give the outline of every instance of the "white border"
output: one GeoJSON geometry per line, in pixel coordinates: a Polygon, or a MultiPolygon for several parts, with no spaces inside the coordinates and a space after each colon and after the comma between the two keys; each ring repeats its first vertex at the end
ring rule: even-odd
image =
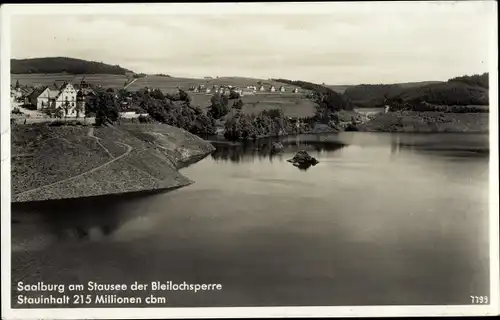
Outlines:
{"type": "Polygon", "coordinates": [[[498,70],[497,5],[496,1],[476,1],[454,2],[442,1],[438,4],[430,2],[413,2],[413,10],[449,10],[449,5],[454,5],[454,9],[468,11],[479,3],[491,7],[491,24],[492,28],[490,54],[490,219],[490,278],[491,284],[490,305],[452,306],[373,306],[351,307],[242,307],[220,308],[182,308],[72,309],[11,309],[10,238],[10,96],[10,16],[14,14],[106,14],[110,15],[125,14],[216,14],[227,13],[250,14],[309,14],[335,12],[371,11],[376,5],[378,10],[385,5],[384,10],[397,11],[407,8],[409,2],[293,3],[257,3],[135,4],[55,4],[5,5],[1,6],[1,66],[1,137],[1,208],[2,254],[1,258],[2,274],[2,316],[6,319],[34,319],[47,318],[68,319],[89,318],[230,318],[271,317],[371,317],[406,316],[434,316],[495,315],[499,314],[499,257],[498,148],[498,70]]]}

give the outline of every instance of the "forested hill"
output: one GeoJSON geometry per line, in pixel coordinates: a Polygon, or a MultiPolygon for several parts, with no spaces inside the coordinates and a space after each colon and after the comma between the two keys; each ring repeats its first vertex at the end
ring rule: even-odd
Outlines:
{"type": "Polygon", "coordinates": [[[410,86],[405,84],[373,85],[363,85],[353,86],[347,89],[344,93],[344,97],[353,102],[356,107],[380,107],[385,105],[388,101],[395,100],[400,100],[401,102],[416,103],[424,101],[434,104],[443,105],[489,105],[488,95],[489,81],[489,73],[478,75],[456,77],[444,82],[414,84],[410,86]]]}
{"type": "Polygon", "coordinates": [[[121,67],[118,65],[111,65],[100,62],[64,57],[50,57],[46,58],[20,59],[11,59],[11,73],[14,74],[37,73],[44,73],[48,74],[55,73],[84,74],[121,74],[132,73],[132,71],[121,67]]]}

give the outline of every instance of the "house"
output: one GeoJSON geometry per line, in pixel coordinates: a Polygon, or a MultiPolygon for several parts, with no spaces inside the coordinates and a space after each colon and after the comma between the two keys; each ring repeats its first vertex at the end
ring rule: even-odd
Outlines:
{"type": "Polygon", "coordinates": [[[76,117],[80,115],[76,107],[77,91],[71,83],[66,83],[61,86],[58,93],[55,98],[55,107],[56,109],[60,108],[64,109],[65,116],[72,117],[76,117]]]}
{"type": "Polygon", "coordinates": [[[275,92],[276,90],[274,86],[271,86],[269,90],[271,92],[275,92]]]}
{"type": "Polygon", "coordinates": [[[36,87],[29,96],[28,98],[31,105],[36,106],[37,111],[38,110],[42,110],[50,106],[52,101],[54,101],[54,99],[57,95],[58,92],[52,92],[52,90],[47,86],[43,86],[41,87],[36,87]]]}
{"type": "MultiPolygon", "coordinates": [[[[43,110],[47,108],[63,109],[66,117],[78,117],[83,114],[85,105],[83,101],[79,100],[77,105],[77,91],[71,83],[65,83],[58,89],[56,89],[46,86],[36,88],[29,96],[30,103],[35,106],[37,110],[43,110]]],[[[82,92],[79,96],[83,96],[82,92]]]]}
{"type": "Polygon", "coordinates": [[[12,86],[10,87],[10,91],[11,103],[26,104],[30,103],[29,102],[28,96],[30,95],[33,90],[34,89],[26,86],[22,87],[21,86],[12,86]]]}
{"type": "Polygon", "coordinates": [[[292,92],[295,93],[299,93],[299,89],[298,88],[294,88],[292,92]]]}
{"type": "Polygon", "coordinates": [[[279,91],[281,92],[285,92],[286,91],[284,86],[280,86],[279,91]]]}
{"type": "Polygon", "coordinates": [[[242,90],[241,94],[242,96],[247,95],[254,95],[255,93],[255,91],[251,89],[245,89],[243,90],[242,90]]]}
{"type": "Polygon", "coordinates": [[[133,111],[127,110],[129,111],[125,111],[119,112],[119,117],[125,119],[136,119],[142,116],[143,117],[147,117],[150,115],[147,113],[140,113],[137,111],[133,111]]]}
{"type": "Polygon", "coordinates": [[[209,88],[208,87],[205,91],[205,93],[209,94],[209,92],[210,94],[212,90],[209,88]]]}
{"type": "Polygon", "coordinates": [[[262,84],[259,88],[259,91],[263,92],[264,90],[265,92],[265,89],[263,85],[262,84]]]}

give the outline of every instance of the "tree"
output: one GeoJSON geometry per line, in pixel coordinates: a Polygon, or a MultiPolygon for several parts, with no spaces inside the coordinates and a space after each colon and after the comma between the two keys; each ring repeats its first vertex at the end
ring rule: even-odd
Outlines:
{"type": "Polygon", "coordinates": [[[209,112],[214,119],[219,119],[224,116],[229,112],[228,105],[228,97],[224,96],[219,93],[215,93],[211,98],[211,104],[209,112]]]}
{"type": "Polygon", "coordinates": [[[64,113],[63,109],[60,107],[59,107],[55,109],[55,117],[61,119],[63,117],[64,113]]]}
{"type": "Polygon", "coordinates": [[[96,100],[97,109],[96,116],[96,125],[100,126],[108,123],[112,123],[118,120],[119,115],[118,111],[118,107],[114,95],[110,92],[104,92],[100,91],[97,95],[96,100]]]}
{"type": "Polygon", "coordinates": [[[16,83],[15,88],[18,89],[20,88],[19,80],[16,80],[16,83]]]}
{"type": "Polygon", "coordinates": [[[229,97],[229,99],[239,99],[240,97],[240,93],[234,90],[230,90],[229,97]]]}
{"type": "Polygon", "coordinates": [[[81,102],[77,102],[75,108],[76,113],[76,117],[79,118],[80,116],[80,114],[83,110],[83,103],[81,102]]]}
{"type": "Polygon", "coordinates": [[[64,104],[63,103],[64,115],[65,121],[66,119],[70,108],[70,104],[66,97],[66,100],[64,104]]]}
{"type": "Polygon", "coordinates": [[[233,103],[233,108],[240,110],[243,108],[244,104],[242,100],[240,99],[239,99],[233,103]]]}

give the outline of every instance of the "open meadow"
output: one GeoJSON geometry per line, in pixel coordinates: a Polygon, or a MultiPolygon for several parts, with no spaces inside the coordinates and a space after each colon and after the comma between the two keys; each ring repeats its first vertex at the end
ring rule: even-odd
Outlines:
{"type": "Polygon", "coordinates": [[[123,88],[128,79],[126,75],[104,74],[72,75],[74,74],[57,73],[59,74],[11,74],[11,84],[15,84],[17,80],[21,86],[27,85],[28,86],[32,86],[53,85],[55,81],[59,86],[65,81],[75,84],[79,84],[83,77],[85,77],[86,82],[96,85],[100,85],[106,88],[112,88],[116,89],[123,88]]]}
{"type": "Polygon", "coordinates": [[[286,85],[276,81],[251,78],[237,77],[223,77],[210,79],[192,78],[185,78],[150,75],[145,77],[139,78],[127,88],[130,91],[135,91],[147,87],[160,89],[161,91],[168,92],[174,90],[178,87],[186,90],[190,87],[201,85],[205,85],[205,87],[210,88],[214,85],[219,86],[226,86],[231,85],[236,87],[245,88],[248,86],[259,86],[259,81],[267,89],[273,84],[277,90],[280,86],[284,85],[288,92],[292,90],[297,86],[286,85]]]}
{"type": "MultiPolygon", "coordinates": [[[[281,93],[257,93],[253,95],[245,95],[240,98],[244,104],[242,111],[246,114],[257,114],[264,110],[279,109],[283,110],[284,114],[291,117],[307,117],[315,115],[315,102],[307,98],[303,94],[281,93]]],[[[211,94],[199,93],[194,93],[190,92],[191,101],[191,105],[198,106],[207,112],[210,105],[211,94]]],[[[232,106],[234,100],[229,100],[229,106],[232,106]]]]}
{"type": "MultiPolygon", "coordinates": [[[[282,109],[286,116],[297,117],[305,117],[314,115],[315,111],[315,103],[306,97],[303,89],[300,93],[295,94],[291,92],[296,86],[286,85],[276,81],[251,78],[237,77],[228,77],[208,79],[182,78],[150,75],[146,77],[134,79],[129,78],[125,75],[93,74],[86,75],[85,80],[89,83],[115,89],[123,88],[127,81],[129,81],[128,91],[136,91],[145,87],[160,89],[164,93],[174,93],[178,86],[186,90],[190,87],[203,84],[210,89],[213,85],[230,85],[243,88],[250,86],[258,86],[259,81],[267,90],[272,84],[277,90],[280,86],[284,85],[287,91],[283,93],[279,92],[257,92],[252,95],[245,95],[241,97],[244,104],[243,112],[249,114],[256,114],[264,110],[277,109],[282,109]]],[[[61,74],[11,74],[11,83],[15,84],[17,80],[22,85],[35,86],[44,85],[51,85],[55,82],[59,85],[66,81],[78,84],[85,75],[61,74]]],[[[210,105],[210,101],[212,94],[189,92],[193,105],[198,106],[206,111],[210,105]]],[[[229,105],[232,106],[233,100],[230,100],[229,105]]]]}

